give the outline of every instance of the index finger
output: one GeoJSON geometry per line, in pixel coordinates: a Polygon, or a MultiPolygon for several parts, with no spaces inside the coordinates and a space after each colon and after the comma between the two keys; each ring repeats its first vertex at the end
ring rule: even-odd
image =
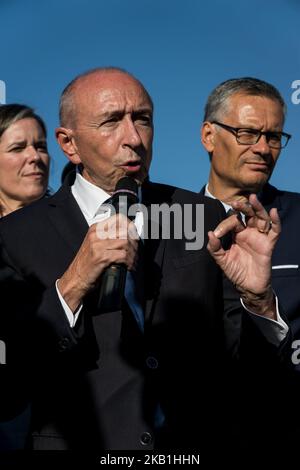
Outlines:
{"type": "Polygon", "coordinates": [[[213,231],[214,235],[218,238],[222,237],[231,231],[238,232],[239,232],[245,229],[245,225],[239,214],[233,214],[228,217],[222,221],[221,222],[213,231]]]}
{"type": "Polygon", "coordinates": [[[232,207],[236,210],[237,210],[241,212],[246,215],[244,216],[251,217],[256,216],[264,220],[269,220],[269,216],[268,213],[255,194],[251,194],[249,197],[249,201],[233,201],[232,203],[232,207]]]}
{"type": "Polygon", "coordinates": [[[247,218],[247,225],[250,227],[256,227],[260,232],[267,233],[270,229],[270,224],[271,220],[270,216],[255,194],[251,194],[249,198],[249,202],[237,202],[232,205],[236,208],[237,206],[241,212],[244,213],[247,218]]]}

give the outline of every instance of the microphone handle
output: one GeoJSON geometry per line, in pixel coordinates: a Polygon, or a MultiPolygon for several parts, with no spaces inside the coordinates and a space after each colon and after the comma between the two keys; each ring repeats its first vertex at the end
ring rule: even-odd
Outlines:
{"type": "Polygon", "coordinates": [[[98,306],[104,312],[117,311],[122,309],[123,296],[125,287],[127,268],[125,264],[113,264],[103,272],[101,279],[100,293],[99,297],[98,306]]]}
{"type": "MultiPolygon", "coordinates": [[[[104,272],[101,277],[100,284],[100,292],[98,300],[98,307],[104,312],[109,312],[121,310],[124,296],[127,268],[126,264],[111,264],[104,272]]],[[[138,187],[136,181],[129,177],[124,177],[119,180],[116,186],[116,190],[111,199],[111,203],[115,210],[116,215],[120,213],[128,217],[128,208],[137,203],[138,201],[138,187]]],[[[133,215],[130,219],[134,219],[133,215]]]]}

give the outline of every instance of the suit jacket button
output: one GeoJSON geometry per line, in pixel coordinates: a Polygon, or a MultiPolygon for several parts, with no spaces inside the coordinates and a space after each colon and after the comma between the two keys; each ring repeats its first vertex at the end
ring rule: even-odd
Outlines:
{"type": "Polygon", "coordinates": [[[143,446],[150,445],[152,443],[153,439],[152,435],[148,432],[144,432],[141,434],[140,441],[143,446]]]}
{"type": "Polygon", "coordinates": [[[62,338],[59,342],[58,347],[59,345],[59,351],[62,352],[68,350],[70,346],[70,342],[68,338],[62,338]]]}
{"type": "Polygon", "coordinates": [[[146,358],[146,364],[149,369],[157,369],[159,364],[157,359],[153,356],[150,356],[146,358]]]}

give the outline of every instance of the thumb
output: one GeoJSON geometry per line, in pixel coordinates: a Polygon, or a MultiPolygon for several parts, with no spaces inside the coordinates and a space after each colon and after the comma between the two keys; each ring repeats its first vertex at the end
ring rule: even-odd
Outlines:
{"type": "Polygon", "coordinates": [[[207,245],[207,248],[209,252],[213,257],[215,259],[223,257],[225,253],[224,249],[222,247],[220,239],[217,238],[213,231],[209,231],[208,234],[209,241],[207,245]]]}

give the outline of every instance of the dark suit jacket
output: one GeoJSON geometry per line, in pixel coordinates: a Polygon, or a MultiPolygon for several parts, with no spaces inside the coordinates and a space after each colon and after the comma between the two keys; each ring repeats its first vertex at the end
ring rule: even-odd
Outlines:
{"type": "MultiPolygon", "coordinates": [[[[243,366],[240,371],[240,384],[236,386],[241,388],[241,394],[245,399],[247,406],[242,406],[239,420],[245,445],[253,446],[254,440],[261,440],[267,445],[268,439],[273,442],[275,429],[279,432],[280,445],[292,451],[291,443],[300,439],[300,412],[297,404],[300,396],[300,368],[292,366],[291,357],[293,353],[292,343],[294,339],[300,339],[300,256],[298,232],[300,228],[300,194],[279,190],[267,183],[259,195],[260,200],[268,212],[272,207],[277,208],[281,220],[282,230],[280,237],[275,247],[272,258],[272,284],[280,302],[281,310],[288,321],[291,331],[290,339],[285,346],[284,361],[273,361],[273,357],[266,355],[258,360],[243,362],[243,366]]],[[[231,340],[234,345],[240,336],[242,325],[240,313],[236,309],[225,316],[225,323],[231,326],[231,340]]],[[[227,297],[234,296],[233,288],[228,285],[227,297]]],[[[205,187],[202,187],[201,194],[205,193],[205,187]]],[[[261,341],[258,334],[257,342],[261,341]]]]}
{"type": "Polygon", "coordinates": [[[298,231],[300,230],[300,194],[292,192],[281,191],[272,186],[267,184],[261,194],[260,199],[264,206],[269,210],[273,207],[277,208],[281,220],[282,230],[280,237],[275,247],[272,259],[272,281],[275,289],[280,296],[280,301],[285,313],[289,320],[294,337],[300,338],[300,271],[300,256],[298,231]]]}
{"type": "Polygon", "coordinates": [[[185,447],[201,446],[202,440],[223,439],[220,424],[224,391],[220,396],[223,377],[224,351],[222,277],[215,263],[206,250],[207,231],[214,228],[223,216],[223,210],[219,203],[176,188],[149,183],[143,190],[143,203],[205,203],[204,233],[204,249],[193,252],[185,250],[184,240],[149,240],[145,242],[146,302],[145,335],[141,334],[131,313],[125,302],[122,311],[104,313],[97,309],[98,290],[85,298],[83,309],[75,328],[70,328],[55,289],[55,282],[64,272],[77,253],[88,228],[67,183],[53,197],[38,202],[3,219],[0,224],[3,258],[12,268],[18,277],[18,282],[11,284],[7,300],[13,321],[9,327],[23,335],[11,346],[28,371],[28,381],[33,383],[33,444],[35,449],[149,449],[154,446],[185,447]],[[166,426],[159,429],[154,443],[155,425],[153,419],[159,401],[166,418],[166,426]],[[22,311],[22,318],[14,318],[15,312],[22,311]]]}
{"type": "Polygon", "coordinates": [[[207,232],[214,229],[224,215],[220,203],[190,192],[163,185],[148,183],[143,188],[144,205],[164,203],[192,204],[194,211],[196,203],[204,204],[204,247],[196,251],[186,251],[185,239],[145,240],[145,335],[141,333],[125,301],[122,311],[104,313],[97,306],[98,288],[84,299],[83,308],[75,328],[70,327],[56,292],[55,282],[65,271],[77,252],[88,229],[86,222],[66,183],[55,195],[12,214],[0,223],[2,257],[18,276],[18,282],[12,282],[2,300],[10,307],[12,322],[8,327],[19,332],[18,341],[12,336],[11,347],[28,370],[28,382],[32,383],[33,443],[35,449],[148,449],[167,447],[172,449],[217,447],[231,439],[231,431],[236,432],[232,411],[231,391],[226,352],[223,319],[223,284],[221,272],[206,250],[207,232]],[[158,402],[165,416],[165,425],[157,428],[154,420],[158,402]],[[15,316],[15,312],[22,312],[22,317],[15,316]]]}
{"type": "Polygon", "coordinates": [[[274,379],[277,389],[277,395],[283,410],[277,414],[277,418],[270,412],[273,418],[270,422],[272,426],[282,430],[281,436],[282,448],[297,458],[300,435],[300,410],[298,405],[300,393],[300,366],[292,364],[293,346],[293,342],[300,339],[300,252],[299,245],[300,213],[300,194],[292,192],[279,190],[268,184],[264,188],[260,197],[263,204],[268,210],[273,207],[277,208],[281,220],[282,230],[280,237],[275,247],[272,259],[272,283],[291,327],[291,340],[286,355],[286,360],[282,367],[275,370],[274,379]]]}
{"type": "MultiPolygon", "coordinates": [[[[298,312],[300,312],[300,293],[299,289],[300,271],[300,258],[298,230],[300,230],[300,194],[292,192],[284,191],[279,190],[270,184],[266,184],[259,195],[259,199],[268,211],[272,208],[277,208],[281,220],[282,230],[278,241],[275,247],[272,258],[272,280],[274,287],[280,296],[280,301],[284,311],[290,322],[293,333],[300,338],[300,318],[298,312]]],[[[200,194],[204,195],[205,191],[205,186],[201,189],[200,194]]]]}
{"type": "MultiPolygon", "coordinates": [[[[20,344],[22,337],[21,330],[13,330],[8,326],[16,321],[21,322],[22,312],[16,313],[15,319],[10,317],[15,314],[11,310],[9,305],[4,302],[1,307],[0,322],[0,340],[4,342],[5,346],[5,363],[0,365],[0,451],[5,450],[15,450],[24,449],[29,430],[30,418],[30,408],[28,404],[30,394],[27,385],[28,378],[25,371],[23,362],[14,355],[14,347],[9,347],[13,344],[20,344]]],[[[10,290],[11,286],[19,283],[19,277],[11,268],[3,265],[2,259],[0,262],[0,280],[1,298],[4,291],[8,297],[14,293],[10,290]]]]}

